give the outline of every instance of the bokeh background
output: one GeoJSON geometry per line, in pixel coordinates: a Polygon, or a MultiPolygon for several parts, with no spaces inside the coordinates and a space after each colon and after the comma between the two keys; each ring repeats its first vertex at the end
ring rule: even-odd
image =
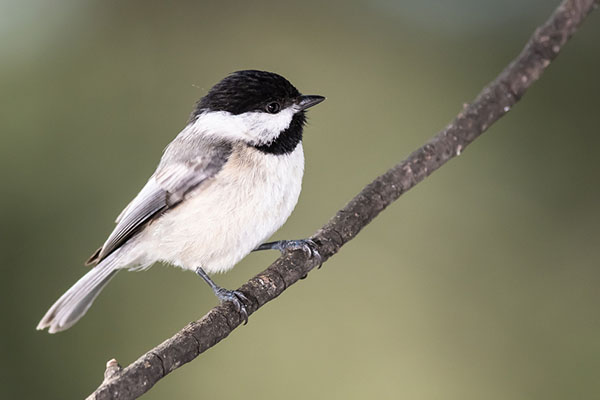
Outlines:
{"type": "MultiPolygon", "coordinates": [[[[105,362],[114,356],[125,366],[216,304],[207,286],[191,273],[159,265],[144,273],[119,273],[86,316],[72,329],[54,336],[34,328],[52,302],[87,270],[82,262],[101,244],[113,227],[112,221],[152,173],[163,148],[183,127],[196,99],[230,71],[249,68],[273,70],[289,78],[302,92],[324,94],[328,100],[311,111],[304,144],[307,161],[304,189],[295,213],[275,238],[304,238],[315,231],[375,176],[385,171],[437,132],[519,52],[534,28],[548,17],[559,0],[511,0],[395,1],[391,0],[275,1],[0,1],[0,165],[1,331],[0,398],[82,399],[101,383],[105,362]]],[[[232,398],[537,399],[592,398],[600,396],[600,196],[598,151],[600,144],[600,13],[595,12],[519,104],[460,156],[401,198],[331,260],[251,317],[250,323],[188,365],[168,376],[146,395],[146,399],[232,398]]],[[[234,288],[269,265],[277,253],[251,254],[230,273],[215,278],[222,286],[234,288]]]]}

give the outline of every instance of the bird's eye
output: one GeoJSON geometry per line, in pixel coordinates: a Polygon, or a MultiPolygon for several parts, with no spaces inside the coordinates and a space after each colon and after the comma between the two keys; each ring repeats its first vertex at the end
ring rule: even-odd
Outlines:
{"type": "Polygon", "coordinates": [[[269,113],[273,114],[278,113],[281,109],[281,107],[279,103],[277,102],[271,102],[266,105],[265,110],[269,113]]]}

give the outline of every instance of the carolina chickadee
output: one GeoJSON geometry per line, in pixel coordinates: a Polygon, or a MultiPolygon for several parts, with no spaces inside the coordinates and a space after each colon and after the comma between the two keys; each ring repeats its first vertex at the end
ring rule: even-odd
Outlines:
{"type": "Polygon", "coordinates": [[[301,249],[316,257],[320,257],[310,240],[283,241],[260,244],[269,237],[286,221],[296,204],[300,193],[304,166],[302,135],[306,119],[305,110],[323,101],[325,97],[314,95],[303,95],[286,79],[274,73],[252,70],[234,72],[212,87],[206,96],[199,100],[186,126],[166,148],[157,169],[139,193],[116,219],[116,226],[102,247],[87,261],[96,265],[55,302],[38,324],[37,329],[49,328],[50,334],[67,329],[83,316],[103,288],[120,269],[146,269],[159,260],[197,273],[209,284],[221,302],[232,301],[245,320],[248,316],[244,304],[247,300],[241,292],[224,289],[216,285],[206,273],[226,272],[253,250],[276,249],[281,251],[301,249]]]}

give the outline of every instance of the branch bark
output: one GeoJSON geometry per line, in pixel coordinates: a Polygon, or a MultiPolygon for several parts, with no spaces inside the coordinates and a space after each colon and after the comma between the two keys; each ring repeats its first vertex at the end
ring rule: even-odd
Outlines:
{"type": "MultiPolygon", "coordinates": [[[[497,78],[485,87],[473,102],[462,110],[450,124],[407,158],[370,183],[324,226],[312,236],[324,261],[336,254],[344,244],[353,238],[384,209],[403,194],[462,151],[514,105],[540,76],[591,11],[598,6],[600,0],[564,0],[546,23],[536,29],[520,54],[500,74],[497,78]]],[[[193,359],[228,336],[242,321],[239,314],[229,302],[215,307],[199,320],[190,323],[172,337],[143,355],[136,361],[124,369],[117,368],[114,359],[109,364],[106,379],[88,398],[93,400],[110,399],[133,399],[142,395],[169,373],[193,359]]],[[[274,299],[295,282],[310,272],[316,265],[300,251],[283,255],[264,271],[251,279],[239,289],[251,302],[247,313],[252,314],[266,303],[274,299]]]]}

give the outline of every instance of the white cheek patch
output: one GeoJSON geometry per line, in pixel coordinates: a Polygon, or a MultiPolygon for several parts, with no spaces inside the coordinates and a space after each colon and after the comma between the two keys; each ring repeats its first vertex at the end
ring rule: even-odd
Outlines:
{"type": "Polygon", "coordinates": [[[254,140],[256,144],[261,145],[270,143],[278,137],[280,133],[287,129],[290,125],[293,116],[295,112],[294,108],[289,107],[276,114],[271,114],[263,112],[256,112],[240,114],[248,130],[249,134],[254,140]]]}
{"type": "Polygon", "coordinates": [[[270,143],[278,137],[280,133],[287,129],[290,125],[293,116],[297,110],[293,107],[289,107],[276,114],[271,114],[263,112],[248,112],[236,115],[223,111],[212,111],[203,113],[192,123],[194,130],[201,132],[205,135],[230,140],[241,140],[254,145],[261,145],[270,143]]]}
{"type": "Polygon", "coordinates": [[[190,124],[193,130],[206,136],[225,139],[233,141],[243,140],[247,140],[251,139],[246,133],[245,127],[242,121],[236,116],[224,111],[211,111],[200,114],[195,121],[190,124]]]}

